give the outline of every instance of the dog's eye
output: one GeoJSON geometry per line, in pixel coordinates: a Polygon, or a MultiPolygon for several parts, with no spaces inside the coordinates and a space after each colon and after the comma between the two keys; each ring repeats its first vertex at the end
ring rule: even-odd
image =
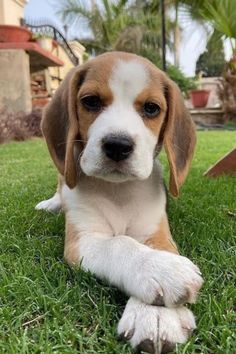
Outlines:
{"type": "Polygon", "coordinates": [[[100,110],[102,106],[102,102],[100,98],[100,97],[93,95],[89,96],[86,96],[82,98],[81,97],[81,101],[83,105],[87,110],[96,112],[100,110]]]}
{"type": "Polygon", "coordinates": [[[143,113],[144,113],[146,117],[151,118],[153,118],[157,116],[160,112],[160,110],[161,110],[159,105],[153,102],[146,102],[143,106],[143,113]]]}

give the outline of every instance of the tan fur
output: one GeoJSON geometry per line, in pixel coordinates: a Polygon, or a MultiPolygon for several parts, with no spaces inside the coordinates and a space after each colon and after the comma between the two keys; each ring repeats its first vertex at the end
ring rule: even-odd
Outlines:
{"type": "Polygon", "coordinates": [[[69,265],[74,266],[77,264],[78,264],[79,254],[78,246],[79,236],[77,232],[75,230],[72,224],[67,221],[69,220],[66,220],[65,240],[64,253],[64,257],[66,261],[69,265]]]}
{"type": "Polygon", "coordinates": [[[58,176],[57,181],[58,179],[57,187],[56,191],[60,194],[61,194],[61,192],[64,182],[65,184],[64,176],[60,174],[58,174],[58,176]]]}
{"type": "Polygon", "coordinates": [[[167,106],[165,98],[163,91],[163,86],[159,77],[159,86],[157,86],[156,80],[152,79],[147,89],[144,89],[142,93],[138,95],[134,104],[136,109],[143,118],[145,125],[153,132],[155,136],[159,136],[160,134],[161,128],[165,119],[166,112],[167,110],[167,106]],[[147,101],[149,101],[154,102],[160,106],[161,110],[161,112],[155,118],[151,119],[146,118],[143,114],[142,109],[143,104],[147,101]]]}
{"type": "Polygon", "coordinates": [[[177,254],[179,253],[176,245],[172,238],[169,227],[167,216],[166,216],[164,217],[163,217],[160,223],[156,232],[152,235],[145,241],[145,245],[146,245],[154,249],[163,250],[171,252],[177,254]]]}

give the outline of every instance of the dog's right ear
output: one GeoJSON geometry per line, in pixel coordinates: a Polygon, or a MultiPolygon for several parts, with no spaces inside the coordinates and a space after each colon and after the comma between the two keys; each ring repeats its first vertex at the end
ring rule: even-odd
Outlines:
{"type": "MultiPolygon", "coordinates": [[[[81,78],[81,68],[75,68],[70,71],[65,78],[44,111],[41,126],[44,137],[45,137],[50,154],[60,174],[64,175],[67,185],[72,188],[75,187],[77,178],[76,173],[76,165],[74,159],[74,148],[75,140],[79,140],[79,120],[77,114],[77,94],[82,81],[81,78]]],[[[80,145],[78,142],[77,146],[80,151],[80,145]]]]}

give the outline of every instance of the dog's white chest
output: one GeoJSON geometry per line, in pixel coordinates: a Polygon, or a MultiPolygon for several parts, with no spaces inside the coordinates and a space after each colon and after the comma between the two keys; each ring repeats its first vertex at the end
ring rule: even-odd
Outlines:
{"type": "Polygon", "coordinates": [[[153,185],[152,180],[148,182],[138,181],[113,186],[100,183],[96,186],[92,184],[85,186],[82,181],[81,186],[71,190],[65,185],[62,192],[63,200],[69,220],[76,227],[79,232],[93,232],[114,235],[112,236],[125,235],[130,236],[141,242],[148,236],[155,232],[165,210],[166,197],[162,185],[153,185]]]}

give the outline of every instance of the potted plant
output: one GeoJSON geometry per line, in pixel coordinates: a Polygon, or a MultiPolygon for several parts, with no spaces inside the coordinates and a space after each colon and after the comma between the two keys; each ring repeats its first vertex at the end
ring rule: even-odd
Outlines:
{"type": "Polygon", "coordinates": [[[189,93],[191,90],[195,90],[197,87],[196,81],[195,79],[190,77],[186,77],[184,73],[181,70],[181,69],[172,64],[168,64],[167,71],[167,73],[172,80],[177,83],[185,99],[189,97],[189,93]]]}
{"type": "Polygon", "coordinates": [[[51,52],[53,48],[53,39],[49,36],[48,35],[39,33],[40,34],[35,34],[33,37],[42,49],[46,50],[51,52]]]}
{"type": "Polygon", "coordinates": [[[202,80],[202,75],[201,71],[198,75],[196,83],[197,87],[196,89],[190,91],[190,96],[192,104],[194,108],[203,108],[207,105],[210,93],[210,90],[203,89],[202,87],[201,78],[202,80]]]}
{"type": "Polygon", "coordinates": [[[231,58],[225,65],[222,76],[222,86],[220,90],[220,93],[222,101],[222,107],[227,118],[235,119],[236,111],[236,95],[235,97],[236,84],[236,24],[235,20],[236,16],[236,10],[235,1],[225,0],[219,0],[217,1],[202,1],[199,7],[199,14],[213,29],[217,31],[218,35],[225,40],[227,39],[230,44],[232,53],[231,58]]]}

